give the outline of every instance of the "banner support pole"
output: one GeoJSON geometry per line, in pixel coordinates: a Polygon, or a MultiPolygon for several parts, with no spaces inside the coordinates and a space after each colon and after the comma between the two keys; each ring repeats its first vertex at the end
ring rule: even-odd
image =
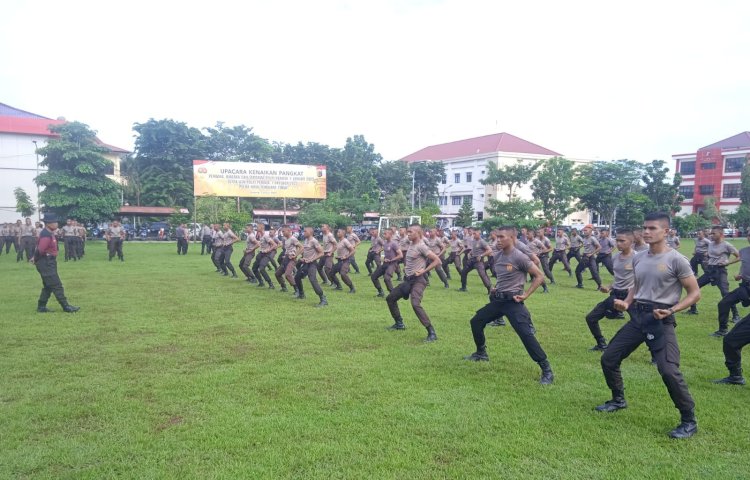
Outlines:
{"type": "Polygon", "coordinates": [[[283,224],[287,224],[287,214],[286,216],[287,210],[287,206],[286,197],[283,197],[283,224]]]}
{"type": "MultiPolygon", "coordinates": [[[[193,237],[193,244],[195,244],[198,236],[203,232],[199,231],[196,235],[195,230],[196,227],[197,229],[197,196],[194,196],[194,216],[193,237]]],[[[201,237],[201,241],[202,243],[202,239],[201,237]]]]}

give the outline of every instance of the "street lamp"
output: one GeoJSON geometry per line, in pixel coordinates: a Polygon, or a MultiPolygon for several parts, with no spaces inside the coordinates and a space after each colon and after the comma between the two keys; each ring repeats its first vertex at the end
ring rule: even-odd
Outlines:
{"type": "Polygon", "coordinates": [[[37,141],[32,139],[32,143],[35,145],[36,165],[36,177],[35,181],[37,188],[37,192],[36,203],[37,207],[38,221],[41,221],[41,215],[40,208],[41,210],[40,199],[40,189],[38,181],[39,171],[39,158],[37,141]]]}

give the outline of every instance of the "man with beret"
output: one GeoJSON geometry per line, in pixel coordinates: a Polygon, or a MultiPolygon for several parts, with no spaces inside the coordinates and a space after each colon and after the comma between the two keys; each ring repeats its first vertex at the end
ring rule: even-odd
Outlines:
{"type": "Polygon", "coordinates": [[[79,307],[70,305],[65,296],[63,286],[57,272],[57,262],[58,248],[57,239],[55,235],[58,225],[58,219],[56,215],[49,213],[44,216],[45,229],[41,233],[39,237],[34,256],[34,262],[42,280],[43,286],[38,302],[37,312],[42,313],[47,313],[52,311],[46,306],[49,299],[53,294],[62,307],[64,312],[73,313],[79,310],[79,307]]]}

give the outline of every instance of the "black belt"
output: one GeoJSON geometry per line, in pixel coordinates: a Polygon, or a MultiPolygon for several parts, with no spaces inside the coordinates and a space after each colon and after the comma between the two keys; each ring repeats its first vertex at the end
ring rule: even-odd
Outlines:
{"type": "Polygon", "coordinates": [[[513,296],[522,295],[524,291],[507,291],[503,292],[499,291],[495,291],[490,294],[491,299],[496,300],[513,300],[513,296]]]}
{"type": "Polygon", "coordinates": [[[633,306],[634,309],[639,312],[647,312],[649,313],[657,309],[669,309],[673,306],[670,305],[657,303],[648,302],[636,301],[633,306]]]}

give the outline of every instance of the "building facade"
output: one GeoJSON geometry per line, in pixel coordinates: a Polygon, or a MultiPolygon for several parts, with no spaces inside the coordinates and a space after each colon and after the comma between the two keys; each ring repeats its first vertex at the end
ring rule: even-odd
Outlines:
{"type": "MultiPolygon", "coordinates": [[[[445,175],[438,185],[438,201],[444,225],[451,226],[463,203],[470,202],[473,207],[476,220],[481,221],[488,215],[487,210],[490,199],[502,201],[507,200],[508,188],[500,185],[484,185],[480,182],[487,176],[489,163],[501,168],[513,164],[519,161],[528,164],[562,155],[556,152],[532,143],[507,133],[500,133],[430,146],[413,153],[400,160],[408,163],[438,161],[445,165],[445,175]]],[[[590,214],[585,211],[571,213],[565,220],[563,224],[579,226],[590,222],[590,214]]],[[[534,198],[530,183],[515,189],[516,197],[525,200],[530,200],[534,198]]],[[[571,160],[577,163],[583,163],[587,160],[571,160]]]]}
{"type": "Polygon", "coordinates": [[[728,213],[734,213],[740,204],[741,178],[741,173],[750,156],[750,132],[744,132],[699,149],[696,153],[672,155],[675,162],[675,171],[681,174],[680,194],[684,197],[679,214],[684,215],[695,213],[700,213],[704,210],[706,197],[714,197],[717,208],[728,213]]]}
{"type": "MultiPolygon", "coordinates": [[[[37,163],[44,159],[36,154],[37,149],[43,148],[51,138],[56,136],[49,130],[50,126],[66,123],[63,118],[52,119],[28,112],[0,103],[0,223],[14,222],[21,216],[16,211],[15,189],[20,187],[31,197],[34,204],[38,205],[39,190],[34,180],[37,175],[46,170],[37,163]]],[[[105,144],[97,139],[98,143],[107,149],[104,156],[112,162],[112,168],[107,176],[121,185],[123,180],[120,174],[120,163],[122,158],[130,152],[124,149],[105,144]]],[[[34,217],[39,218],[38,210],[34,217]]]]}

